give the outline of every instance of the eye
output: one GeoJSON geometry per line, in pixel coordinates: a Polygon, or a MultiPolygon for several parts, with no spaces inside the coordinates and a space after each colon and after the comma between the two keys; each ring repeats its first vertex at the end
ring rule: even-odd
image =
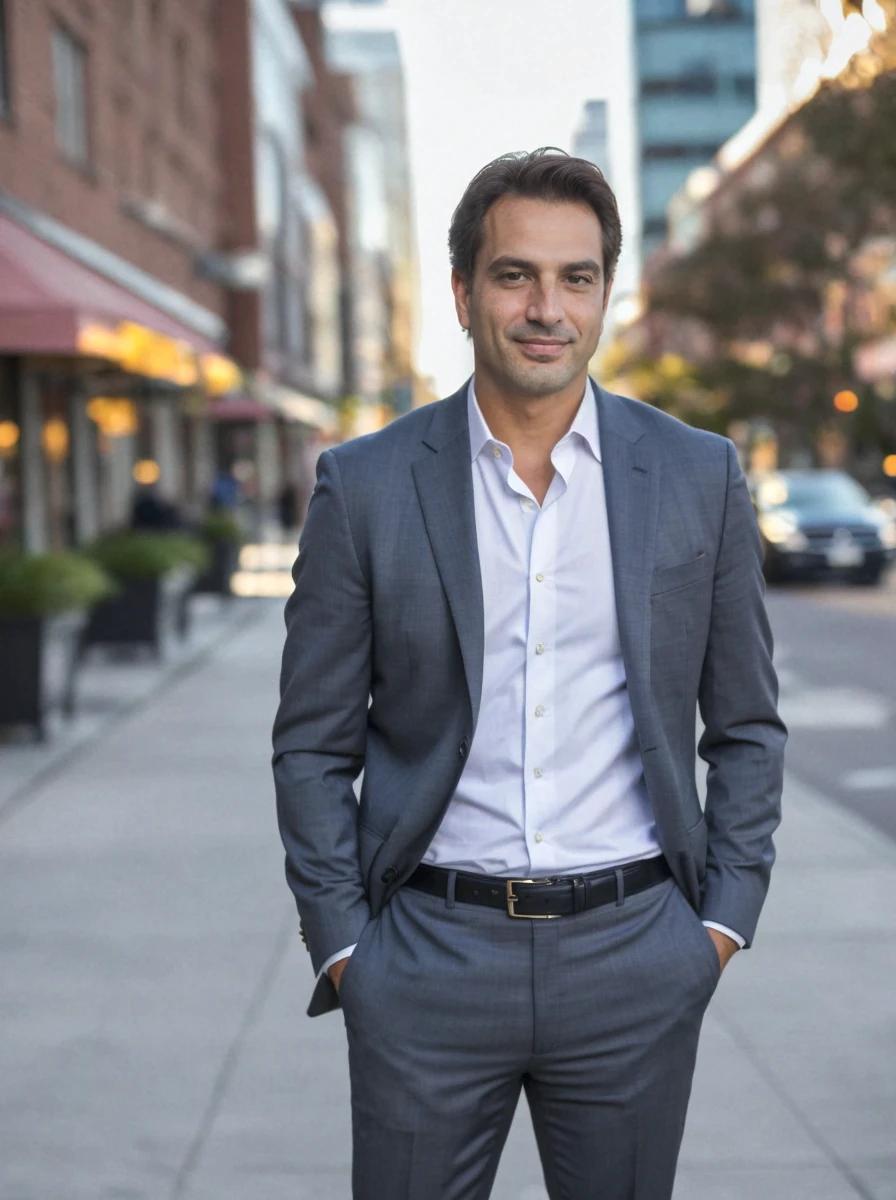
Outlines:
{"type": "Polygon", "coordinates": [[[506,271],[501,273],[499,277],[501,280],[509,282],[516,282],[524,278],[523,272],[516,270],[511,271],[506,271]]]}
{"type": "Polygon", "coordinates": [[[587,275],[575,274],[568,277],[569,282],[575,285],[590,285],[593,281],[591,277],[587,275]]]}

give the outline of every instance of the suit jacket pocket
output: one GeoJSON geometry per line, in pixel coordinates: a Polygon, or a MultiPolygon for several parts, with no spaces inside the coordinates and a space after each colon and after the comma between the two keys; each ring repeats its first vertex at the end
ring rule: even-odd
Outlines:
{"type": "Polygon", "coordinates": [[[668,566],[656,568],[653,573],[651,587],[651,595],[654,596],[689,586],[705,578],[707,571],[707,557],[703,551],[696,558],[668,566]]]}

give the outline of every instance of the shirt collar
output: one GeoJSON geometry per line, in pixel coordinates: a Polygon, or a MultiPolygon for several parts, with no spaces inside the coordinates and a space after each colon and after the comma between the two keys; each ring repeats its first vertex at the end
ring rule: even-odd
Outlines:
{"type": "MultiPolygon", "coordinates": [[[[598,423],[597,400],[591,380],[588,377],[582,400],[571,425],[561,442],[573,434],[580,435],[598,462],[602,461],[598,423]]],[[[492,434],[480,409],[475,391],[475,379],[470,378],[467,395],[467,407],[470,443],[471,461],[475,461],[485,446],[491,441],[501,445],[492,434]]]]}

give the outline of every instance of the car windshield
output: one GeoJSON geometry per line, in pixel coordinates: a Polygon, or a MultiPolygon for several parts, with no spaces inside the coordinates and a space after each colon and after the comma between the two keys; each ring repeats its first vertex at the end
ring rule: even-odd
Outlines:
{"type": "Polygon", "coordinates": [[[820,473],[816,475],[778,475],[764,481],[759,488],[759,500],[762,507],[768,509],[782,508],[786,507],[802,511],[842,511],[864,507],[870,503],[870,498],[863,488],[846,475],[820,473]]]}

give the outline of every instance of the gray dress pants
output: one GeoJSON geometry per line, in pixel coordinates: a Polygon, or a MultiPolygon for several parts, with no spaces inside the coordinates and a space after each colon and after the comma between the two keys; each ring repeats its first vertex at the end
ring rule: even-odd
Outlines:
{"type": "Polygon", "coordinates": [[[550,1200],[667,1200],[671,1196],[703,1014],[719,979],[719,959],[708,933],[674,881],[669,879],[623,901],[551,920],[514,920],[500,910],[435,897],[404,887],[365,929],[341,979],[341,997],[348,1038],[353,1130],[353,1195],[356,1200],[487,1200],[522,1086],[526,1091],[550,1200]]]}

